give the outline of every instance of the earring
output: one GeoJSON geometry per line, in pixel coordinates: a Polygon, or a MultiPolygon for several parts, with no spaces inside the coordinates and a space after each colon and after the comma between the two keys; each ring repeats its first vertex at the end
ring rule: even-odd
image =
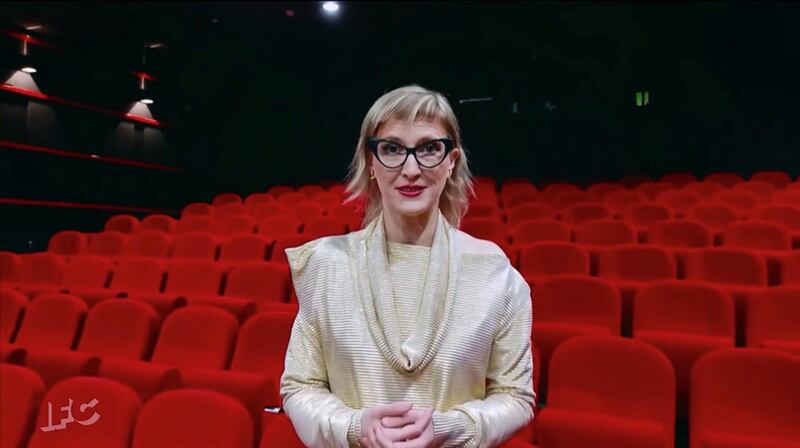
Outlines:
{"type": "Polygon", "coordinates": [[[370,175],[369,179],[371,180],[375,179],[374,173],[370,173],[370,175]]]}

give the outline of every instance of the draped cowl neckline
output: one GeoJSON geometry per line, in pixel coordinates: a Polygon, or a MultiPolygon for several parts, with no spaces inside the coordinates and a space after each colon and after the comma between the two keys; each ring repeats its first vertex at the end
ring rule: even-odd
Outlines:
{"type": "Polygon", "coordinates": [[[444,218],[441,212],[437,211],[436,226],[429,258],[427,275],[422,290],[423,294],[417,319],[407,339],[402,339],[395,311],[383,213],[366,226],[359,249],[358,260],[358,289],[368,328],[381,354],[394,369],[402,373],[412,374],[425,368],[441,347],[452,319],[456,274],[456,261],[452,228],[444,218]]]}

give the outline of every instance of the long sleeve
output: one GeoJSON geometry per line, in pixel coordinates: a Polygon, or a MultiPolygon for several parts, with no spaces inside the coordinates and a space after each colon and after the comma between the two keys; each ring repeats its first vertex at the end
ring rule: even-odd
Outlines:
{"type": "Polygon", "coordinates": [[[295,429],[296,433],[306,446],[314,448],[331,447],[349,447],[352,443],[352,436],[348,442],[348,430],[356,420],[360,420],[360,412],[348,406],[338,397],[331,392],[327,368],[318,330],[313,320],[308,318],[314,300],[320,294],[324,294],[325,278],[322,274],[327,264],[323,257],[315,256],[318,239],[299,247],[286,250],[296,291],[301,306],[294,323],[286,355],[284,373],[281,379],[280,391],[284,408],[295,429]]]}
{"type": "Polygon", "coordinates": [[[285,370],[281,380],[281,393],[286,413],[292,422],[299,437],[307,447],[349,447],[348,430],[353,420],[360,417],[360,413],[346,405],[330,391],[325,364],[317,336],[311,327],[305,324],[299,315],[293,326],[291,337],[286,356],[285,370]]]}
{"type": "Polygon", "coordinates": [[[481,400],[472,400],[456,406],[446,412],[434,414],[434,427],[437,440],[445,446],[489,447],[498,445],[529,423],[533,416],[533,408],[535,404],[535,393],[532,386],[532,360],[530,343],[532,319],[532,311],[529,287],[517,272],[513,272],[514,278],[512,290],[514,306],[507,321],[495,337],[487,373],[488,385],[486,398],[481,400]]]}

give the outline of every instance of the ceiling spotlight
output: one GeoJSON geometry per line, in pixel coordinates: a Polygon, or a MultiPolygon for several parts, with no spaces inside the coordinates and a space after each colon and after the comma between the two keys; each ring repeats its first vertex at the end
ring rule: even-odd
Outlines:
{"type": "Polygon", "coordinates": [[[142,103],[148,105],[150,105],[154,103],[154,100],[149,98],[144,98],[139,101],[142,103]]]}
{"type": "Polygon", "coordinates": [[[34,67],[30,66],[25,66],[20,69],[21,71],[29,74],[33,74],[37,72],[37,71],[34,67]]]}
{"type": "Polygon", "coordinates": [[[339,9],[340,8],[338,3],[336,2],[331,1],[327,1],[322,6],[325,11],[330,14],[336,13],[339,9]]]}
{"type": "Polygon", "coordinates": [[[42,28],[42,25],[36,24],[31,24],[33,25],[24,26],[25,29],[30,31],[34,31],[39,29],[42,28]]]}

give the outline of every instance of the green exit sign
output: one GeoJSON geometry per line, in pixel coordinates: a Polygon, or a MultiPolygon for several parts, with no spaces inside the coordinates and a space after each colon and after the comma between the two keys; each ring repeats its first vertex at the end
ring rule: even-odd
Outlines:
{"type": "Polygon", "coordinates": [[[636,104],[637,107],[644,107],[648,105],[649,103],[649,91],[638,91],[640,92],[636,92],[635,96],[636,104]]]}

